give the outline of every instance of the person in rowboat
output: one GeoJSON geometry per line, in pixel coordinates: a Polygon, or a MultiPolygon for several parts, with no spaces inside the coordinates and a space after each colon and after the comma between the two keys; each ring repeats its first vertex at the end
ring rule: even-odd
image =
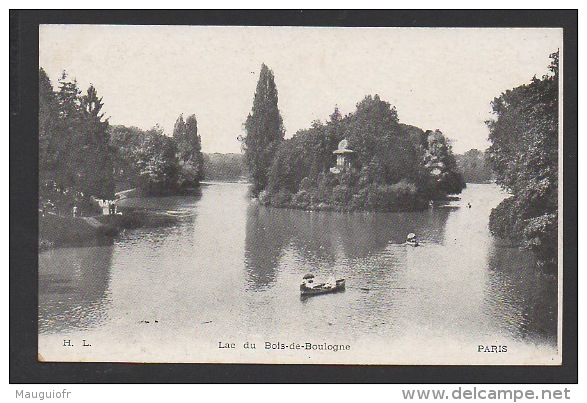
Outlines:
{"type": "Polygon", "coordinates": [[[414,246],[419,246],[419,243],[417,237],[415,233],[411,233],[409,234],[408,235],[406,241],[407,244],[414,246]]]}
{"type": "Polygon", "coordinates": [[[314,280],[314,276],[312,275],[305,275],[302,281],[302,285],[307,288],[311,289],[314,288],[315,285],[314,280]]]}
{"type": "Polygon", "coordinates": [[[331,275],[328,279],[325,284],[325,287],[330,288],[336,287],[336,282],[335,277],[331,275]]]}

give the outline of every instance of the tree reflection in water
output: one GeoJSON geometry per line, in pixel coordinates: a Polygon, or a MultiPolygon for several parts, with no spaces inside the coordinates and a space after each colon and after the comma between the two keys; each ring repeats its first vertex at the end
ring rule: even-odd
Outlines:
{"type": "Polygon", "coordinates": [[[108,292],[111,264],[114,246],[59,248],[42,252],[39,256],[39,332],[58,332],[70,329],[84,329],[98,325],[105,319],[108,300],[108,292]]]}
{"type": "Polygon", "coordinates": [[[270,286],[274,282],[280,261],[286,254],[299,265],[301,272],[321,269],[325,271],[336,269],[346,271],[352,271],[353,267],[340,267],[359,264],[353,269],[362,271],[361,261],[368,260],[370,256],[381,254],[391,244],[403,244],[408,233],[416,232],[424,243],[442,243],[444,238],[444,228],[451,213],[450,209],[433,209],[422,212],[396,213],[382,213],[360,212],[349,213],[327,212],[313,212],[265,207],[254,204],[248,207],[245,247],[245,262],[251,288],[255,290],[262,290],[270,286]]]}
{"type": "Polygon", "coordinates": [[[530,252],[514,247],[496,246],[490,255],[489,262],[489,289],[487,303],[488,310],[494,318],[497,310],[501,319],[501,325],[508,333],[513,334],[522,339],[529,339],[533,341],[547,340],[552,344],[556,344],[558,314],[557,303],[558,281],[554,275],[543,273],[537,269],[535,260],[530,252]]]}

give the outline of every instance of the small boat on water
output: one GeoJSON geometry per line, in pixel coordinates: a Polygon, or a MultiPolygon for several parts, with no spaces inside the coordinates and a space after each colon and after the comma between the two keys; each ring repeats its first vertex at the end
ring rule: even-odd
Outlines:
{"type": "Polygon", "coordinates": [[[300,285],[300,291],[302,296],[318,295],[320,294],[333,293],[341,291],[345,289],[345,279],[334,279],[333,277],[329,278],[326,282],[320,283],[315,282],[315,276],[312,274],[306,274],[303,279],[300,285]]]}
{"type": "Polygon", "coordinates": [[[415,247],[419,246],[419,243],[417,239],[416,234],[412,233],[408,234],[405,244],[415,247]]]}

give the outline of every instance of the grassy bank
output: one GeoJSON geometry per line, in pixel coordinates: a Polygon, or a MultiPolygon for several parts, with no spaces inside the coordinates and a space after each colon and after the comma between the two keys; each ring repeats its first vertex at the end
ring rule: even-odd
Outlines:
{"type": "Polygon", "coordinates": [[[178,218],[159,211],[136,209],[125,209],[122,214],[112,215],[105,215],[90,217],[74,217],[51,214],[47,214],[39,217],[39,249],[42,250],[54,247],[87,246],[107,245],[112,243],[122,230],[131,229],[166,226],[176,223],[178,218]]]}

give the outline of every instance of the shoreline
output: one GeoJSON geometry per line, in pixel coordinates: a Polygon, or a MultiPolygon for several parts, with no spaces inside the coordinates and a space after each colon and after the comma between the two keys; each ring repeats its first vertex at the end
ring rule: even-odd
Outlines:
{"type": "MultiPolygon", "coordinates": [[[[174,210],[159,201],[166,198],[185,197],[200,197],[201,193],[196,191],[189,194],[182,193],[169,195],[141,196],[136,189],[127,189],[116,193],[119,214],[111,215],[100,215],[84,217],[72,217],[48,213],[43,216],[39,216],[39,229],[38,240],[39,252],[54,248],[84,246],[98,246],[112,244],[118,235],[122,232],[129,229],[156,227],[172,225],[187,215],[168,214],[168,209],[174,210]]],[[[449,202],[461,199],[457,196],[451,195],[444,199],[436,201],[432,208],[428,203],[401,209],[377,209],[351,208],[322,203],[317,203],[306,205],[297,205],[291,202],[283,205],[277,205],[270,202],[264,202],[258,198],[250,198],[250,201],[267,208],[286,209],[309,212],[362,213],[402,213],[421,212],[433,208],[450,208],[449,202]]],[[[240,181],[203,181],[200,186],[239,185],[247,186],[250,182],[240,181]]]]}
{"type": "Polygon", "coordinates": [[[319,203],[311,203],[307,205],[303,204],[297,204],[292,201],[282,204],[275,204],[270,201],[262,201],[258,196],[250,199],[265,207],[296,210],[300,211],[315,212],[327,211],[331,212],[348,213],[358,212],[363,213],[401,213],[420,212],[428,210],[431,208],[458,208],[461,206],[451,206],[449,203],[462,200],[459,195],[449,195],[445,198],[431,201],[406,208],[393,208],[393,204],[388,208],[368,208],[343,206],[339,206],[323,202],[319,203]]]}

